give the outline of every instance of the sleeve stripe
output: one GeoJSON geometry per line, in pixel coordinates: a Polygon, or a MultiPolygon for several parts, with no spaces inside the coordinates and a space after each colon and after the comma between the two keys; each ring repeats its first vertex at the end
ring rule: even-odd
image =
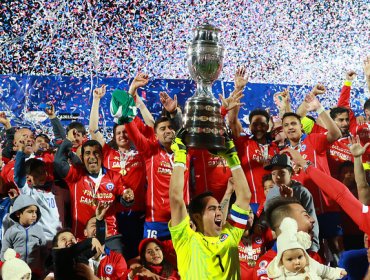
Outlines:
{"type": "Polygon", "coordinates": [[[248,220],[249,219],[243,219],[236,217],[232,215],[230,215],[228,220],[229,220],[230,223],[231,221],[239,224],[246,225],[248,220]]]}
{"type": "Polygon", "coordinates": [[[231,209],[230,212],[229,212],[232,217],[234,217],[239,218],[244,220],[248,220],[248,216],[247,214],[243,214],[238,212],[233,209],[231,209]]]}
{"type": "Polygon", "coordinates": [[[228,219],[229,224],[234,227],[241,228],[239,229],[244,229],[246,228],[246,224],[241,224],[230,219],[228,219]]]}

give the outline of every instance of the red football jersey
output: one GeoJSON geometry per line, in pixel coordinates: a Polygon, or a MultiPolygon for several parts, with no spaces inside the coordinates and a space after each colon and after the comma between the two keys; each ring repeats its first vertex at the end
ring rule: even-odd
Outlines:
{"type": "Polygon", "coordinates": [[[337,179],[339,174],[338,174],[340,166],[343,162],[348,161],[352,161],[353,163],[353,157],[351,153],[348,144],[349,146],[349,137],[342,137],[330,145],[330,147],[327,154],[330,171],[331,175],[337,179]]]}
{"type": "MultiPolygon", "coordinates": [[[[170,180],[173,168],[173,154],[167,153],[165,149],[157,141],[153,141],[143,136],[138,129],[134,122],[125,125],[129,138],[135,145],[140,154],[145,160],[148,185],[147,191],[146,210],[146,222],[167,222],[171,219],[169,197],[169,188],[170,180]]],[[[187,167],[185,173],[184,200],[187,205],[189,202],[189,193],[188,180],[189,160],[187,160],[187,167]]]]}
{"type": "Polygon", "coordinates": [[[269,163],[269,161],[275,154],[279,152],[277,145],[273,142],[269,144],[264,145],[260,145],[254,140],[249,136],[241,136],[236,139],[235,143],[241,163],[241,165],[246,176],[252,196],[250,202],[251,203],[262,203],[265,201],[264,188],[263,190],[262,180],[263,176],[271,172],[264,170],[264,166],[269,163]]]}
{"type": "Polygon", "coordinates": [[[101,279],[108,279],[113,280],[126,279],[128,273],[127,272],[127,265],[125,260],[123,256],[120,254],[114,251],[110,250],[106,250],[105,249],[106,253],[100,261],[96,275],[97,276],[101,279]]]}
{"type": "Polygon", "coordinates": [[[257,234],[252,234],[252,236],[248,236],[247,238],[243,237],[239,243],[238,247],[239,253],[239,257],[241,272],[241,279],[252,279],[253,275],[253,271],[257,261],[260,257],[260,256],[266,252],[266,246],[269,242],[273,240],[272,232],[270,228],[261,235],[257,234]]]}
{"type": "MultiPolygon", "coordinates": [[[[70,191],[72,216],[72,233],[79,239],[85,238],[83,232],[89,219],[95,215],[95,211],[99,201],[113,203],[119,199],[125,189],[124,182],[121,174],[107,169],[103,169],[100,181],[95,179],[95,182],[84,169],[71,166],[68,174],[65,179],[70,191]]],[[[107,228],[107,236],[109,236],[117,234],[117,230],[115,214],[115,207],[111,206],[108,210],[105,217],[107,228]]]]}
{"type": "Polygon", "coordinates": [[[222,157],[217,156],[213,155],[206,150],[197,150],[193,149],[195,150],[190,151],[191,159],[191,163],[194,169],[195,190],[194,195],[198,195],[207,191],[211,191],[216,199],[220,202],[225,193],[228,182],[228,180],[231,176],[231,171],[226,162],[222,157]]]}
{"type": "Polygon", "coordinates": [[[146,177],[145,164],[144,160],[138,152],[134,150],[131,150],[124,153],[114,149],[107,144],[105,144],[103,148],[103,155],[104,159],[103,163],[104,167],[114,171],[118,172],[123,175],[124,182],[127,187],[132,189],[134,193],[135,201],[134,206],[127,208],[122,205],[119,206],[120,211],[130,210],[134,211],[138,211],[145,212],[146,188],[146,177]]]}

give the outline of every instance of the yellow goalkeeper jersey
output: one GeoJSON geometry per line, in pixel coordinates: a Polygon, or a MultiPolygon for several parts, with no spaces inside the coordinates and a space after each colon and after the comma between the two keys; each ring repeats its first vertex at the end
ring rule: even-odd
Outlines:
{"type": "Polygon", "coordinates": [[[230,280],[235,279],[240,279],[240,269],[238,251],[238,245],[244,231],[248,218],[247,211],[240,208],[233,204],[228,220],[221,233],[218,237],[211,237],[205,236],[201,233],[193,231],[190,227],[190,217],[188,216],[177,225],[172,227],[170,220],[169,227],[173,243],[177,256],[178,268],[181,279],[201,279],[203,280],[208,279],[217,280],[226,279],[230,280]]]}

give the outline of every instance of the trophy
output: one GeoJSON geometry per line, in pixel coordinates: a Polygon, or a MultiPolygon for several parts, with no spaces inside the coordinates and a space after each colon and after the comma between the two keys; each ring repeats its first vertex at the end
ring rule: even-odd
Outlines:
{"type": "Polygon", "coordinates": [[[187,62],[191,77],[197,82],[197,88],[195,94],[187,100],[185,106],[184,127],[187,131],[185,138],[185,144],[190,148],[216,150],[224,149],[225,140],[223,136],[224,132],[224,123],[221,115],[219,101],[212,95],[212,85],[219,76],[223,66],[224,47],[219,41],[220,30],[214,26],[209,24],[203,24],[195,28],[193,41],[188,48],[187,55],[187,62]]]}

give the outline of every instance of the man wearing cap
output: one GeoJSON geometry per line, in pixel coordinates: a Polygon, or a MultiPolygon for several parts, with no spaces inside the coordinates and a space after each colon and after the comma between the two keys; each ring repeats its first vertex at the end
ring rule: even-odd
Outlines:
{"type": "Polygon", "coordinates": [[[294,197],[300,202],[303,207],[307,212],[315,221],[312,231],[313,237],[312,244],[310,248],[311,251],[318,252],[320,248],[319,239],[319,230],[313,199],[311,194],[299,181],[292,180],[293,172],[293,164],[290,158],[285,154],[276,154],[272,159],[269,165],[265,166],[265,170],[271,170],[272,179],[275,185],[270,190],[267,195],[265,204],[265,208],[268,208],[269,201],[275,197],[281,196],[285,196],[294,197]]]}

